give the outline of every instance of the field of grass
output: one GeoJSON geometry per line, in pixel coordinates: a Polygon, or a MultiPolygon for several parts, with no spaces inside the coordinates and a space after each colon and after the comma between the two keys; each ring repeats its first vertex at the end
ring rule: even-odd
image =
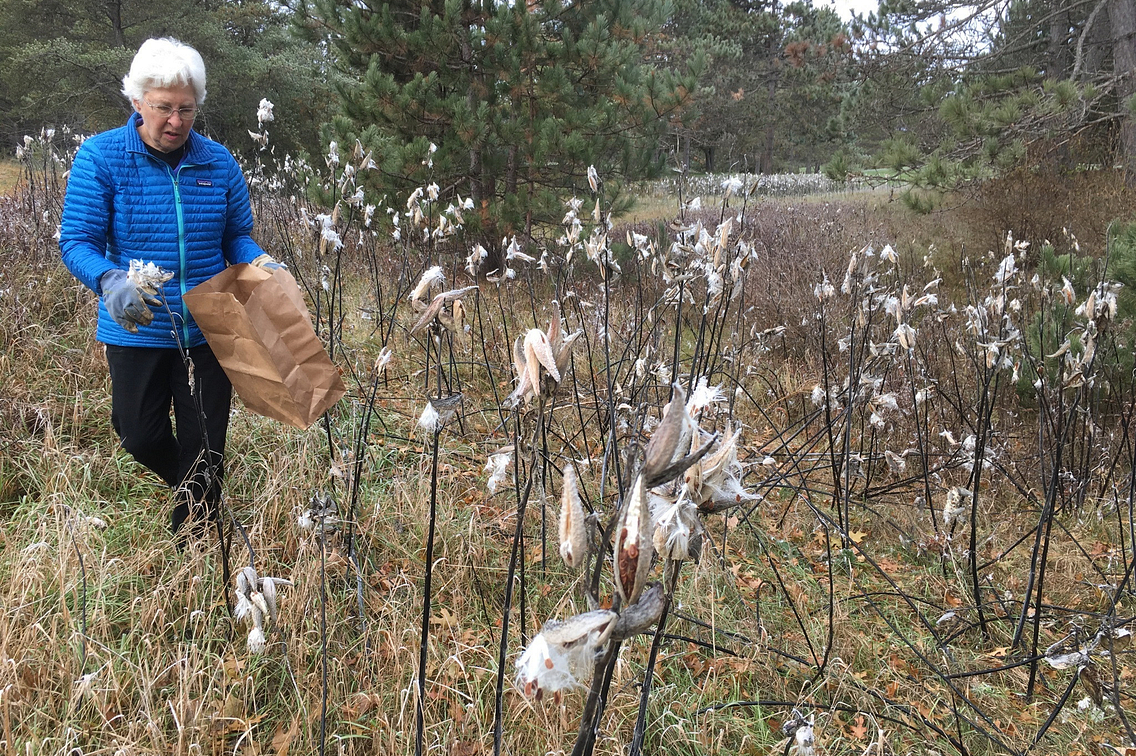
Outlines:
{"type": "MultiPolygon", "coordinates": [[[[286,580],[262,653],[249,650],[249,626],[233,618],[237,583],[225,583],[219,539],[210,532],[179,552],[166,531],[169,492],[120,449],[110,423],[109,376],[94,330],[95,300],[57,262],[58,185],[45,181],[0,203],[0,578],[0,754],[495,753],[629,753],[672,754],[1105,754],[1133,739],[1129,626],[1133,601],[1132,377],[1122,323],[1108,314],[1111,289],[1076,280],[1071,304],[1025,245],[976,246],[962,209],[918,218],[873,193],[813,201],[763,200],[720,228],[721,207],[690,213],[680,229],[664,201],[607,229],[589,218],[593,198],[547,248],[548,270],[514,259],[515,279],[464,272],[471,245],[456,234],[424,241],[408,212],[398,242],[344,210],[322,233],[304,221],[328,210],[254,186],[261,244],[291,265],[348,386],[348,396],[308,431],[298,431],[237,408],[230,423],[225,512],[249,537],[232,539],[228,566],[286,580]],[[539,632],[554,647],[566,629],[544,625],[600,608],[650,617],[631,637],[583,635],[576,685],[559,690],[540,665],[517,678],[514,664],[539,632]],[[682,511],[703,543],[626,567],[639,476],[706,443],[711,454],[657,483],[641,547],[680,542],[666,510],[682,511]],[[557,529],[567,468],[574,468],[586,517],[585,567],[565,565],[557,529]],[[423,303],[442,290],[477,284],[458,311],[411,334],[423,303]],[[539,350],[559,317],[574,339],[556,380],[539,350]],[[419,423],[429,399],[461,392],[461,408],[434,430],[419,423]],[[537,377],[530,396],[508,401],[518,384],[512,352],[518,336],[537,377]],[[298,524],[317,496],[336,502],[326,534],[298,524]],[[446,282],[417,298],[410,293],[429,266],[441,266],[446,282]],[[627,589],[626,580],[658,583],[667,610],[627,589]],[[1070,345],[1030,340],[1039,312],[1070,345]],[[712,482],[712,460],[738,431],[736,456],[712,482]],[[677,448],[658,451],[679,418],[696,427],[677,448]],[[666,420],[673,378],[693,401],[666,420]],[[508,453],[504,477],[490,486],[489,455],[508,453]]],[[[437,228],[441,208],[421,200],[424,227],[437,228]]],[[[350,176],[324,176],[350,197],[350,176]]]]}
{"type": "Polygon", "coordinates": [[[22,167],[20,163],[14,161],[4,160],[0,160],[0,196],[6,196],[12,194],[16,188],[22,172],[22,167]]]}

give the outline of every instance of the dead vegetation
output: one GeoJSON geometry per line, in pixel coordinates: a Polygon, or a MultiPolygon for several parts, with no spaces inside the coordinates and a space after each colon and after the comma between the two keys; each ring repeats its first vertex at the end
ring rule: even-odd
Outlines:
{"type": "MultiPolygon", "coordinates": [[[[744,197],[658,225],[606,228],[602,189],[575,208],[542,248],[517,248],[508,273],[480,270],[453,214],[427,197],[396,204],[401,232],[395,241],[388,214],[342,200],[338,214],[256,183],[262,241],[297,274],[351,391],[325,422],[299,433],[241,411],[231,425],[226,505],[253,548],[233,542],[231,561],[292,582],[278,587],[279,615],[256,654],[233,618],[236,585],[224,585],[216,537],[179,554],[165,532],[166,492],[118,449],[109,421],[108,376],[93,331],[93,301],[57,262],[51,182],[4,200],[0,268],[0,572],[6,592],[0,626],[0,748],[5,753],[578,753],[724,753],[1114,753],[1133,741],[1129,628],[1136,535],[1132,534],[1132,377],[1124,314],[1109,310],[1115,292],[1098,270],[1068,285],[1031,261],[1036,250],[1010,238],[979,251],[941,233],[940,219],[898,221],[896,209],[850,200],[782,203],[744,197]],[[736,500],[701,506],[699,559],[651,559],[622,574],[619,550],[638,473],[657,468],[649,443],[661,430],[673,383],[692,396],[700,385],[721,390],[691,412],[713,453],[738,428],[736,500]],[[644,633],[619,640],[589,634],[591,674],[535,700],[536,688],[514,682],[514,663],[548,621],[634,606],[655,582],[672,601],[644,633]],[[528,396],[515,397],[514,342],[557,318],[577,338],[557,380],[541,359],[528,396]],[[448,300],[437,323],[409,336],[420,316],[406,299],[424,270],[437,264],[449,289],[478,284],[459,323],[448,300]],[[573,467],[589,524],[584,568],[562,562],[557,525],[565,470],[573,467]],[[488,490],[490,454],[508,452],[504,475],[488,490]],[[443,409],[434,426],[417,427],[430,399],[443,409]]],[[[329,194],[354,196],[342,165],[322,177],[329,194]]],[[[680,473],[658,484],[673,504],[695,484],[680,473]]]]}

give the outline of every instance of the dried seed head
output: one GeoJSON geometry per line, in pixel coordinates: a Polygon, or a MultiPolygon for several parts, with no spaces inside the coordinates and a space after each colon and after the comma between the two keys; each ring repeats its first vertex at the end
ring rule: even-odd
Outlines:
{"type": "Polygon", "coordinates": [[[233,615],[235,620],[242,621],[252,613],[253,607],[247,596],[238,592],[238,596],[233,615]]]}
{"type": "Polygon", "coordinates": [[[172,271],[167,271],[157,266],[152,262],[143,263],[141,259],[133,259],[129,261],[128,279],[148,294],[157,296],[161,291],[164,283],[172,278],[174,274],[172,271]]]}
{"type": "Polygon", "coordinates": [[[325,533],[330,533],[336,530],[338,521],[337,512],[337,506],[334,498],[322,493],[317,493],[312,496],[309,508],[299,515],[297,525],[301,530],[310,531],[318,526],[325,533]]]}
{"type": "Polygon", "coordinates": [[[815,753],[815,738],[813,725],[809,723],[797,729],[794,737],[797,756],[813,756],[815,753]]]}
{"type": "Polygon", "coordinates": [[[578,489],[576,472],[573,465],[569,464],[565,467],[559,526],[560,553],[567,566],[574,568],[581,566],[586,558],[587,545],[585,517],[578,489]]]}

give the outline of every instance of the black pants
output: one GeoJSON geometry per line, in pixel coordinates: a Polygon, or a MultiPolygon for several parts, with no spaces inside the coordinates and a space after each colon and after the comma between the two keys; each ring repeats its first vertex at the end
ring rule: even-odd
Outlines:
{"type": "Polygon", "coordinates": [[[216,518],[220,498],[224,451],[231,401],[231,385],[208,345],[190,348],[195,390],[191,390],[187,368],[178,349],[142,348],[107,345],[106,351],[112,382],[112,423],[126,451],[175,489],[172,529],[175,533],[192,512],[216,518]],[[198,398],[204,418],[199,415],[194,393],[198,398]],[[176,434],[169,415],[172,405],[176,434]]]}

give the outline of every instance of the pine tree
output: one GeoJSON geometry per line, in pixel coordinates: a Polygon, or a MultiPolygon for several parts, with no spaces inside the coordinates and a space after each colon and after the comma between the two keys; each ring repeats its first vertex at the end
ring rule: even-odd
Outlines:
{"type": "Polygon", "coordinates": [[[745,170],[767,172],[816,165],[827,160],[834,150],[840,93],[851,67],[846,65],[850,50],[844,25],[832,10],[800,2],[783,3],[775,0],[675,0],[675,10],[667,25],[666,58],[671,61],[690,61],[690,67],[701,72],[696,100],[697,112],[673,126],[680,166],[689,168],[698,163],[693,151],[702,151],[701,167],[708,171],[745,170]]]}
{"type": "Polygon", "coordinates": [[[341,87],[341,115],[333,124],[335,136],[348,145],[357,139],[373,154],[380,171],[370,173],[377,192],[397,196],[433,180],[444,192],[473,199],[479,224],[487,236],[531,234],[537,225],[560,220],[564,193],[587,191],[586,170],[593,164],[612,188],[621,181],[649,174],[657,164],[658,144],[665,117],[689,104],[690,86],[682,77],[654,69],[646,59],[647,45],[668,12],[668,4],[651,0],[608,0],[495,3],[484,0],[391,0],[382,3],[315,0],[298,8],[314,33],[322,33],[351,82],[341,87]]]}
{"type": "Polygon", "coordinates": [[[1042,167],[1067,173],[1085,164],[1123,165],[1130,181],[1136,178],[1136,116],[1131,107],[1136,87],[1136,0],[1103,0],[1073,4],[1062,0],[1016,0],[978,14],[973,5],[962,0],[886,0],[878,13],[861,26],[869,49],[866,69],[877,92],[890,91],[900,100],[917,93],[911,105],[923,105],[901,138],[924,155],[906,174],[917,185],[946,187],[997,176],[1020,167],[1042,167]]]}

